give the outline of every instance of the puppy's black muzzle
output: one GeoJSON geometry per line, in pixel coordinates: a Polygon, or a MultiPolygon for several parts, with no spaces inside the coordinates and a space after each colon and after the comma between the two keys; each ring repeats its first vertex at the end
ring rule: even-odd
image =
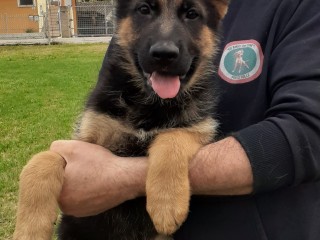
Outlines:
{"type": "Polygon", "coordinates": [[[152,37],[142,37],[136,48],[136,65],[141,71],[143,75],[150,74],[156,72],[164,76],[178,76],[182,78],[187,75],[189,71],[194,58],[195,57],[191,55],[188,46],[190,45],[185,41],[183,41],[178,37],[174,35],[164,37],[159,35],[152,37]]]}
{"type": "Polygon", "coordinates": [[[150,47],[149,53],[153,60],[157,61],[161,63],[168,63],[178,59],[180,51],[173,41],[158,41],[150,47]]]}

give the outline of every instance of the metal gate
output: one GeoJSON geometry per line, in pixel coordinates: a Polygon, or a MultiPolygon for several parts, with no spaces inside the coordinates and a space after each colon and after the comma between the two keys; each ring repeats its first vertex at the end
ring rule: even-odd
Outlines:
{"type": "Polygon", "coordinates": [[[99,2],[85,3],[87,2],[81,3],[77,3],[76,10],[75,9],[76,14],[76,18],[75,35],[78,36],[104,36],[113,35],[115,26],[114,18],[114,14],[112,1],[108,3],[99,2]]]}

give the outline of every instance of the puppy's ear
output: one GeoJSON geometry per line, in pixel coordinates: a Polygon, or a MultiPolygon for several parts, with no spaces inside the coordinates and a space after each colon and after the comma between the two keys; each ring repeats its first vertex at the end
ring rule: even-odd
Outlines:
{"type": "Polygon", "coordinates": [[[224,18],[224,17],[226,14],[228,10],[228,5],[229,7],[230,0],[212,0],[213,4],[217,10],[217,11],[219,14],[220,19],[224,18]]]}

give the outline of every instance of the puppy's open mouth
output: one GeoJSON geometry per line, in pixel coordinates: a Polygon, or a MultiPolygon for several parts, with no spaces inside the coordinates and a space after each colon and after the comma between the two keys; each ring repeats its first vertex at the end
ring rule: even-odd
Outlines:
{"type": "MultiPolygon", "coordinates": [[[[148,66],[143,68],[139,60],[138,54],[135,54],[135,64],[138,70],[144,77],[148,86],[162,99],[172,99],[176,97],[182,91],[184,87],[193,75],[197,67],[198,61],[197,56],[192,59],[188,69],[183,70],[179,69],[179,66],[172,71],[172,67],[153,67],[148,66]],[[150,73],[148,70],[146,69],[150,69],[150,73]]],[[[185,66],[189,64],[186,63],[185,66]]]]}
{"type": "Polygon", "coordinates": [[[146,77],[148,81],[148,83],[160,98],[165,99],[175,98],[178,94],[181,86],[181,79],[184,77],[167,75],[158,72],[154,72],[150,74],[145,74],[146,77]]]}
{"type": "Polygon", "coordinates": [[[197,63],[197,58],[194,58],[188,71],[185,75],[177,75],[171,74],[167,72],[160,72],[155,70],[155,71],[151,73],[147,73],[145,72],[140,68],[142,71],[146,79],[148,84],[159,97],[163,99],[171,99],[176,97],[182,89],[183,87],[188,81],[191,78],[195,71],[197,63]]]}

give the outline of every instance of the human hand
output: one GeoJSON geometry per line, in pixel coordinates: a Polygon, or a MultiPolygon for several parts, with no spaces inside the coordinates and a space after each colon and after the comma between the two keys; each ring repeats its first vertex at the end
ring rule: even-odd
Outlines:
{"type": "Polygon", "coordinates": [[[135,198],[144,194],[145,190],[145,183],[147,168],[147,158],[123,158],[116,156],[106,149],[97,145],[74,140],[59,140],[51,144],[50,150],[58,153],[66,160],[67,164],[65,170],[64,182],[59,201],[60,207],[65,214],[80,217],[95,215],[114,207],[128,200],[135,198]]]}

